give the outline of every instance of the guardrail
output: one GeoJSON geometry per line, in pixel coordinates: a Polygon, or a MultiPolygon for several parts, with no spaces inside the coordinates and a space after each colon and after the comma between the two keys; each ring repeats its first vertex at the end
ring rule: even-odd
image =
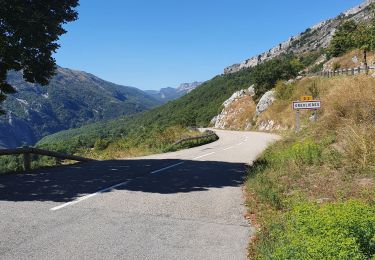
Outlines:
{"type": "Polygon", "coordinates": [[[307,76],[313,76],[328,77],[328,78],[337,76],[342,75],[347,75],[347,76],[351,75],[355,75],[363,73],[367,73],[366,74],[371,70],[375,70],[375,66],[370,66],[366,67],[360,67],[344,69],[340,69],[333,71],[323,71],[315,73],[308,73],[307,76]]]}
{"type": "Polygon", "coordinates": [[[72,160],[82,162],[93,161],[93,159],[84,158],[78,156],[65,154],[57,152],[51,151],[25,146],[26,147],[11,149],[1,149],[0,152],[0,156],[7,155],[23,155],[24,169],[25,171],[29,171],[31,168],[31,160],[32,162],[31,154],[53,157],[63,160],[72,160]]]}
{"type": "Polygon", "coordinates": [[[204,135],[194,137],[190,137],[181,139],[178,141],[174,143],[174,145],[178,145],[183,143],[186,142],[196,140],[207,138],[213,137],[217,137],[216,133],[210,130],[206,130],[204,135]]]}

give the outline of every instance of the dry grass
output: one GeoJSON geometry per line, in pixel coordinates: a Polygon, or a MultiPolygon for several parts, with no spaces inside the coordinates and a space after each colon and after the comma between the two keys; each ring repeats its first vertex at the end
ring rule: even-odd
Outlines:
{"type": "Polygon", "coordinates": [[[119,139],[114,142],[109,143],[105,148],[101,149],[100,148],[86,149],[81,150],[79,154],[85,157],[104,160],[120,158],[128,158],[151,155],[157,153],[161,153],[172,147],[175,142],[181,139],[201,135],[199,131],[192,129],[188,129],[181,126],[172,126],[159,131],[155,131],[152,136],[147,135],[145,136],[128,137],[123,139],[119,139]]]}
{"type": "MultiPolygon", "coordinates": [[[[298,100],[301,95],[309,95],[315,92],[322,101],[323,107],[319,112],[318,123],[313,123],[309,121],[310,112],[302,112],[302,126],[304,130],[299,136],[292,135],[293,142],[314,142],[321,148],[321,162],[313,165],[305,165],[294,158],[285,159],[280,169],[275,171],[271,170],[267,173],[271,179],[275,179],[286,194],[292,194],[297,191],[301,192],[311,199],[318,199],[322,197],[334,200],[341,198],[358,197],[362,198],[364,193],[374,195],[375,161],[375,79],[371,76],[359,75],[351,77],[340,77],[328,79],[324,78],[307,78],[297,82],[293,87],[285,86],[284,93],[280,93],[285,99],[279,99],[257,120],[274,120],[286,128],[294,128],[295,114],[291,106],[292,100],[298,100]],[[361,185],[361,180],[367,180],[368,185],[361,185]],[[371,189],[370,193],[365,190],[371,189]]],[[[282,147],[275,147],[281,154],[277,153],[271,156],[285,156],[282,152],[292,148],[286,144],[282,147]]],[[[283,88],[276,86],[276,92],[282,92],[283,88]]]]}
{"type": "MultiPolygon", "coordinates": [[[[325,69],[329,70],[333,70],[335,66],[339,66],[343,69],[359,67],[364,61],[363,55],[363,51],[361,50],[354,50],[340,57],[337,57],[332,59],[328,62],[325,65],[325,69]],[[357,62],[353,61],[353,57],[357,57],[357,62]]],[[[369,52],[367,55],[367,61],[369,66],[371,66],[375,65],[375,52],[369,52]]]]}
{"type": "Polygon", "coordinates": [[[251,97],[247,95],[233,102],[230,106],[225,109],[226,115],[223,119],[224,124],[227,129],[234,130],[244,130],[248,124],[251,124],[256,109],[256,105],[251,97]]]}

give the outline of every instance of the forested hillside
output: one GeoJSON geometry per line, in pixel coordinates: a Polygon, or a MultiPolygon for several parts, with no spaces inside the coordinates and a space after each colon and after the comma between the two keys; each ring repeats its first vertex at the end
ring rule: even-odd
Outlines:
{"type": "Polygon", "coordinates": [[[137,136],[150,135],[155,131],[161,131],[166,128],[172,126],[207,126],[220,109],[225,99],[235,91],[248,87],[253,84],[258,84],[257,95],[259,96],[275,84],[277,80],[293,78],[298,75],[298,71],[305,67],[300,60],[292,55],[285,55],[251,69],[244,70],[231,74],[218,76],[206,82],[196,89],[181,98],[154,109],[137,115],[100,123],[89,125],[48,136],[41,140],[37,145],[53,149],[57,148],[63,151],[75,152],[82,147],[93,147],[97,139],[105,139],[110,143],[122,138],[136,139],[142,142],[142,139],[137,136]]]}
{"type": "Polygon", "coordinates": [[[19,73],[9,73],[8,77],[8,81],[17,91],[17,93],[10,95],[4,103],[4,109],[8,113],[0,118],[0,146],[7,147],[14,147],[26,144],[33,144],[45,136],[63,130],[80,126],[92,122],[111,119],[123,115],[128,115],[143,111],[155,107],[161,103],[142,91],[132,87],[127,87],[114,84],[103,80],[91,74],[83,72],[66,69],[58,67],[57,73],[46,87],[25,82],[19,73]]]}

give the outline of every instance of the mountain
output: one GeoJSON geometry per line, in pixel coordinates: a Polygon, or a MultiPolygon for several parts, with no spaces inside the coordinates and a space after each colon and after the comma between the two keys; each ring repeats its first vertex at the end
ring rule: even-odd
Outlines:
{"type": "MultiPolygon", "coordinates": [[[[207,81],[189,93],[178,99],[146,112],[129,117],[125,117],[111,121],[104,125],[99,123],[55,134],[44,138],[39,144],[51,149],[55,147],[69,147],[70,151],[74,151],[83,143],[85,147],[93,147],[96,139],[103,138],[109,142],[116,142],[117,138],[122,138],[133,131],[151,136],[155,131],[159,133],[171,126],[179,125],[184,126],[208,126],[212,119],[223,111],[223,103],[237,91],[249,89],[251,85],[254,90],[253,102],[258,102],[263,95],[275,87],[277,81],[286,81],[297,78],[299,72],[317,63],[323,64],[327,62],[326,50],[332,38],[331,34],[344,22],[350,19],[357,21],[369,20],[370,14],[369,0],[362,5],[350,10],[335,18],[322,23],[314,29],[307,30],[302,35],[310,35],[299,39],[299,44],[295,43],[287,50],[295,50],[295,52],[287,51],[272,54],[266,59],[252,66],[246,66],[228,71],[207,81]],[[313,40],[322,44],[312,44],[313,40]]],[[[249,120],[251,124],[252,117],[247,117],[242,120],[249,120]]],[[[235,107],[236,112],[243,108],[235,107]]]]}
{"type": "Polygon", "coordinates": [[[289,38],[287,41],[283,42],[263,53],[250,58],[237,64],[232,65],[224,69],[224,74],[233,73],[245,68],[250,68],[262,63],[273,59],[281,54],[292,53],[300,55],[314,51],[316,51],[321,48],[327,48],[338,26],[347,20],[353,20],[357,22],[367,20],[371,18],[372,12],[370,6],[375,0],[366,0],[364,3],[338,15],[337,17],[321,22],[307,29],[303,32],[295,36],[289,38]]]}
{"type": "Polygon", "coordinates": [[[20,73],[12,72],[8,74],[8,82],[17,89],[17,93],[8,97],[4,104],[4,108],[8,113],[4,116],[0,116],[0,147],[16,147],[25,144],[35,144],[38,140],[47,135],[63,130],[80,126],[87,123],[111,119],[123,115],[128,115],[140,112],[154,107],[162,103],[137,88],[117,85],[103,80],[89,73],[62,68],[58,67],[55,75],[51,80],[49,85],[45,87],[35,84],[25,82],[20,73]]]}
{"type": "Polygon", "coordinates": [[[182,83],[179,87],[175,88],[169,87],[163,88],[158,91],[156,90],[149,90],[145,91],[145,92],[161,102],[165,103],[169,101],[177,99],[185,95],[201,85],[202,83],[203,82],[198,82],[196,81],[192,83],[182,83]]]}

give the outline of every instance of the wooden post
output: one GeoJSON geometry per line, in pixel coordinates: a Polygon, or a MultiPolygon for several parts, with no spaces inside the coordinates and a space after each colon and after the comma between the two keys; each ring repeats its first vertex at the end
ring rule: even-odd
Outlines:
{"type": "Polygon", "coordinates": [[[61,166],[62,164],[62,159],[58,158],[56,158],[56,164],[57,166],[61,166]]]}
{"type": "Polygon", "coordinates": [[[26,150],[23,154],[24,168],[25,171],[30,171],[31,169],[31,154],[27,151],[28,147],[26,146],[22,147],[26,150]]]}

